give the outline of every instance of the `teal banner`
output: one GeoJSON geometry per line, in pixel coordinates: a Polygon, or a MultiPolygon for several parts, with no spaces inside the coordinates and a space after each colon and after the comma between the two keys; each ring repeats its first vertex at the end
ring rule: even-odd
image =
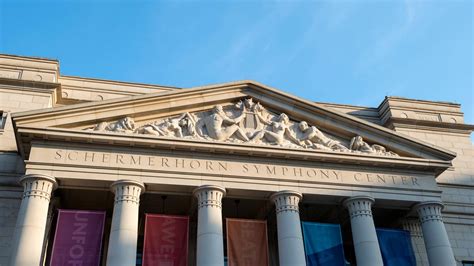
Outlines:
{"type": "Polygon", "coordinates": [[[316,266],[342,266],[346,265],[344,255],[343,245],[340,225],[336,224],[329,224],[309,222],[302,222],[302,227],[306,257],[306,261],[307,265],[316,266]]]}
{"type": "Polygon", "coordinates": [[[389,229],[376,229],[378,239],[383,259],[384,266],[416,266],[416,261],[412,246],[411,240],[409,232],[405,230],[389,229]]]}

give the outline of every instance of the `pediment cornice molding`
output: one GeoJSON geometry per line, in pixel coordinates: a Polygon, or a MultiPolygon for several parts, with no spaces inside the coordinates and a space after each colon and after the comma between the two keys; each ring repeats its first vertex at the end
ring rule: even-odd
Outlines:
{"type": "MultiPolygon", "coordinates": [[[[16,127],[22,134],[18,136],[19,142],[23,142],[26,132],[31,130],[45,134],[62,131],[71,134],[75,131],[80,131],[84,128],[93,126],[101,122],[108,122],[120,119],[128,116],[134,118],[136,122],[144,122],[165,117],[171,117],[176,116],[184,112],[194,112],[210,110],[217,104],[232,104],[249,97],[259,102],[270,110],[285,113],[296,121],[305,121],[337,136],[348,139],[358,135],[363,137],[368,143],[379,143],[403,157],[415,157],[438,161],[446,161],[445,167],[456,155],[452,152],[404,135],[383,127],[331,109],[319,104],[305,100],[255,82],[243,81],[167,92],[136,96],[98,102],[80,104],[37,111],[33,111],[14,114],[13,119],[16,127]]],[[[88,132],[90,138],[113,136],[108,132],[104,135],[88,132]]],[[[129,138],[129,140],[147,138],[146,136],[120,136],[124,140],[129,138]]],[[[74,132],[76,136],[82,136],[84,132],[74,132]]],[[[156,142],[163,141],[155,138],[156,142]]],[[[210,145],[221,145],[214,143],[210,145]]],[[[402,160],[401,158],[391,160],[402,160]]]]}
{"type": "Polygon", "coordinates": [[[451,161],[406,157],[390,157],[367,154],[343,153],[335,151],[321,150],[304,150],[283,147],[263,146],[251,146],[239,143],[225,143],[206,140],[178,139],[171,137],[164,137],[156,138],[152,136],[142,135],[128,135],[119,133],[80,131],[67,129],[53,128],[22,128],[17,130],[20,136],[30,141],[25,142],[25,147],[30,148],[34,142],[43,143],[51,142],[56,143],[70,143],[90,145],[105,145],[113,149],[114,146],[118,148],[129,147],[152,149],[157,150],[161,149],[171,151],[188,151],[207,154],[211,156],[228,155],[237,156],[283,159],[310,162],[322,162],[330,164],[340,164],[351,165],[359,167],[370,167],[390,169],[399,169],[403,171],[421,171],[428,173],[439,174],[451,166],[451,161]]]}

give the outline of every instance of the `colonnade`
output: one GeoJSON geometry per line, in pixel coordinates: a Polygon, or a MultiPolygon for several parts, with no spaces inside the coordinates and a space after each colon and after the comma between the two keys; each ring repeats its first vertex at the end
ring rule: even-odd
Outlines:
{"type": "MultiPolygon", "coordinates": [[[[48,207],[52,192],[57,186],[56,179],[47,175],[25,175],[21,180],[24,190],[23,197],[18,216],[12,243],[12,253],[10,265],[21,266],[40,265],[48,211],[48,207]]],[[[140,196],[145,190],[144,183],[128,180],[118,180],[110,186],[115,195],[114,207],[107,258],[107,265],[122,266],[135,265],[138,230],[139,204],[140,196]]],[[[204,185],[197,188],[192,192],[198,201],[198,214],[197,247],[196,261],[198,266],[204,266],[223,265],[224,259],[222,216],[222,199],[226,193],[225,188],[213,185],[204,185]]],[[[298,204],[302,198],[302,194],[295,191],[282,191],[272,194],[271,199],[275,204],[276,208],[279,254],[279,261],[282,266],[306,265],[298,204]]],[[[381,266],[383,263],[372,215],[372,207],[375,200],[368,196],[355,196],[344,200],[343,205],[349,212],[357,265],[372,266],[381,266]]],[[[414,208],[419,216],[430,265],[435,266],[456,265],[445,227],[441,217],[442,203],[429,201],[416,204],[414,208]]]]}

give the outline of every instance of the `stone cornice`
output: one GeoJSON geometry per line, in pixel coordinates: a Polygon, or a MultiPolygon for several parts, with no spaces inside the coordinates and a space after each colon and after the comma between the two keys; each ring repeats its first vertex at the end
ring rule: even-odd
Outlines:
{"type": "MultiPolygon", "coordinates": [[[[60,76],[59,78],[59,82],[63,84],[65,80],[66,81],[71,81],[86,82],[94,84],[102,84],[113,85],[137,87],[149,89],[165,90],[169,91],[181,88],[169,86],[155,85],[133,82],[129,82],[110,80],[94,78],[87,78],[75,76],[60,76]]],[[[119,91],[121,90],[112,89],[112,91],[119,91]]],[[[67,83],[65,83],[65,85],[70,85],[67,83]]]]}
{"type": "Polygon", "coordinates": [[[409,128],[420,129],[441,131],[448,132],[470,134],[474,129],[474,125],[466,124],[461,124],[442,122],[423,120],[414,119],[406,118],[401,118],[391,117],[385,122],[385,126],[389,127],[402,128],[409,128]]]}
{"type": "Polygon", "coordinates": [[[80,101],[84,102],[99,101],[115,98],[153,93],[169,91],[177,89],[178,88],[163,86],[135,83],[115,81],[99,79],[86,78],[67,76],[62,76],[58,79],[61,84],[61,94],[60,103],[70,104],[74,104],[74,101],[80,101]]]}
{"type": "MultiPolygon", "coordinates": [[[[157,137],[145,135],[129,135],[117,133],[106,133],[53,128],[42,129],[40,128],[21,128],[17,131],[19,137],[28,141],[35,140],[39,140],[66,141],[70,143],[93,143],[120,146],[131,146],[139,148],[162,148],[168,150],[175,150],[221,154],[225,154],[297,160],[333,163],[337,164],[341,163],[360,166],[370,166],[417,170],[431,172],[438,174],[451,166],[451,162],[442,160],[424,159],[408,157],[390,157],[376,156],[365,154],[360,154],[344,153],[320,150],[303,150],[290,148],[266,146],[254,146],[245,144],[231,143],[221,143],[212,141],[185,139],[179,139],[167,137],[157,137]]],[[[23,142],[24,146],[20,147],[21,153],[27,158],[29,152],[30,142],[23,142]]]]}
{"type": "Polygon", "coordinates": [[[52,90],[58,89],[60,85],[61,84],[48,82],[26,80],[16,79],[0,78],[0,84],[3,86],[8,85],[11,89],[11,86],[16,86],[16,89],[23,89],[21,90],[29,89],[37,91],[52,90]]]}
{"type": "Polygon", "coordinates": [[[87,125],[92,125],[102,121],[121,118],[125,116],[132,116],[138,121],[158,117],[164,112],[168,115],[173,112],[178,113],[184,109],[193,111],[210,109],[214,104],[238,100],[249,96],[273,109],[288,113],[292,118],[306,121],[311,124],[319,126],[328,131],[334,132],[347,138],[357,135],[361,135],[370,142],[384,144],[402,156],[409,154],[410,156],[444,160],[452,160],[456,155],[452,152],[418,140],[397,133],[391,130],[326,107],[251,81],[243,81],[183,90],[128,97],[95,103],[87,103],[44,110],[19,113],[13,114],[14,122],[18,128],[31,127],[67,127],[72,128],[87,125]]]}
{"type": "MultiPolygon", "coordinates": [[[[45,68],[52,70],[56,70],[58,67],[59,61],[56,59],[47,58],[43,57],[25,56],[21,55],[17,55],[0,53],[0,58],[5,59],[20,60],[25,62],[42,63],[46,65],[45,68]],[[49,68],[46,66],[50,66],[49,68]]],[[[28,65],[24,63],[20,65],[23,66],[28,66],[28,65]]],[[[10,65],[16,66],[19,64],[12,64],[10,65]]],[[[33,66],[36,68],[39,66],[35,65],[33,66]]]]}

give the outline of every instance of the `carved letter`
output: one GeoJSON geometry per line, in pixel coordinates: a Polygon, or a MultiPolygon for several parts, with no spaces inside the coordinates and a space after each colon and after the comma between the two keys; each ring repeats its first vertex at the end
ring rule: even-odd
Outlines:
{"type": "Polygon", "coordinates": [[[141,165],[141,156],[138,155],[137,157],[134,157],[134,155],[131,155],[131,165],[137,165],[135,164],[141,165]]]}
{"type": "Polygon", "coordinates": [[[361,182],[360,176],[362,175],[359,173],[355,173],[354,175],[354,179],[359,182],[361,182]]]}
{"type": "Polygon", "coordinates": [[[62,155],[63,151],[61,150],[57,150],[56,153],[56,155],[54,159],[58,160],[62,158],[62,155]]]}
{"type": "Polygon", "coordinates": [[[276,175],[276,167],[274,166],[268,166],[267,164],[266,168],[267,170],[267,174],[271,174],[276,175]]]}
{"type": "Polygon", "coordinates": [[[199,168],[201,165],[201,163],[197,160],[191,160],[190,163],[190,167],[193,169],[199,168]]]}
{"type": "Polygon", "coordinates": [[[72,151],[74,152],[70,152],[68,155],[68,159],[72,161],[76,161],[78,158],[78,152],[76,151],[72,151]],[[74,154],[76,156],[70,156],[74,154]]]}
{"type": "Polygon", "coordinates": [[[378,179],[380,183],[386,183],[385,176],[381,175],[377,175],[377,179],[378,179]]]}
{"type": "Polygon", "coordinates": [[[155,160],[154,162],[155,158],[156,157],[150,156],[148,158],[148,165],[150,166],[154,166],[155,164],[155,160]]]}
{"type": "Polygon", "coordinates": [[[227,163],[219,162],[218,163],[220,172],[223,168],[223,170],[227,171],[228,169],[227,163]]]}
{"type": "Polygon", "coordinates": [[[87,162],[89,158],[90,160],[91,158],[91,162],[94,162],[95,155],[96,154],[92,152],[92,153],[85,152],[85,157],[84,155],[85,160],[83,161],[87,162]]]}
{"type": "Polygon", "coordinates": [[[212,167],[212,161],[206,161],[206,170],[214,170],[212,167]]]}
{"type": "Polygon", "coordinates": [[[123,155],[119,154],[118,154],[116,158],[116,162],[118,165],[119,161],[122,165],[124,164],[123,159],[123,155]]]}
{"type": "Polygon", "coordinates": [[[249,171],[248,166],[247,164],[243,164],[242,166],[244,174],[245,173],[247,173],[249,171]]]}
{"type": "Polygon", "coordinates": [[[294,172],[295,177],[296,176],[301,176],[299,177],[303,176],[303,173],[302,168],[293,168],[294,172]]]}
{"type": "Polygon", "coordinates": [[[102,162],[105,163],[109,163],[110,161],[110,154],[106,153],[103,153],[102,156],[102,162]]]}

